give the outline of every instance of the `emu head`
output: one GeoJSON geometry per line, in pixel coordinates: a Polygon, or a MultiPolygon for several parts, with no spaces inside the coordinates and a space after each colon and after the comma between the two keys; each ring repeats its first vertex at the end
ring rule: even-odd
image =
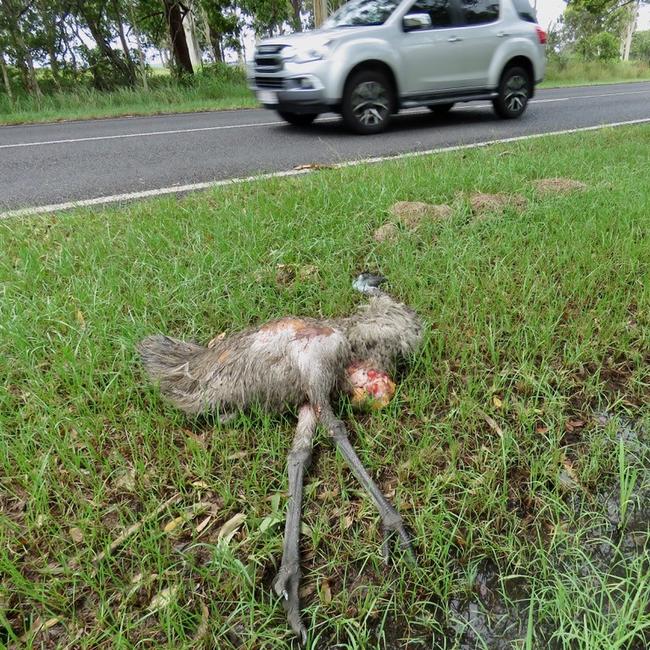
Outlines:
{"type": "Polygon", "coordinates": [[[361,307],[357,314],[347,320],[347,336],[351,345],[353,361],[347,368],[348,391],[351,393],[353,405],[376,409],[386,406],[394,395],[396,386],[392,378],[400,362],[406,358],[418,348],[422,340],[422,323],[416,313],[409,307],[393,298],[382,290],[381,285],[387,280],[382,275],[365,272],[359,275],[353,283],[353,288],[370,297],[369,303],[361,307]]]}

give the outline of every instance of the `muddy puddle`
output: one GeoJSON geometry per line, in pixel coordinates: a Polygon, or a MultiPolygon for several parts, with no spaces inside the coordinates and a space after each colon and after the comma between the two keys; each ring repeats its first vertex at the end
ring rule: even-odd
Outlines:
{"type": "MultiPolygon", "coordinates": [[[[634,595],[629,593],[638,582],[631,568],[632,564],[647,576],[650,566],[650,440],[646,431],[628,420],[618,418],[612,452],[616,453],[622,442],[627,466],[635,479],[622,509],[621,502],[620,481],[590,492],[588,497],[576,486],[565,494],[566,520],[560,524],[574,542],[553,552],[549,559],[552,571],[557,573],[558,581],[566,580],[579,593],[607,593],[605,601],[594,598],[595,607],[599,607],[605,619],[616,620],[618,604],[634,595]]],[[[538,616],[540,594],[535,592],[535,577],[532,570],[526,577],[502,575],[492,562],[483,562],[475,569],[470,596],[453,600],[447,603],[445,615],[433,615],[438,624],[436,633],[416,626],[402,627],[398,621],[392,621],[388,628],[390,633],[379,640],[377,646],[389,650],[413,650],[417,648],[465,650],[507,650],[525,648],[557,650],[579,646],[566,641],[558,641],[557,624],[552,615],[538,616]],[[534,626],[536,641],[526,641],[530,626],[534,626]],[[531,593],[534,610],[531,618],[531,593]]],[[[650,646],[650,630],[646,630],[619,646],[628,650],[647,650],[650,646]]],[[[609,425],[613,418],[606,414],[597,414],[596,419],[603,426],[609,425]]]]}

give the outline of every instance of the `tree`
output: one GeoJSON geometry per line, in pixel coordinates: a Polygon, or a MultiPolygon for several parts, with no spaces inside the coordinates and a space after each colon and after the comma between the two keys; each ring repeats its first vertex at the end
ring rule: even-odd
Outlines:
{"type": "Polygon", "coordinates": [[[28,36],[31,32],[33,26],[39,18],[31,2],[16,0],[3,0],[0,4],[0,34],[4,35],[6,54],[14,61],[20,72],[24,86],[30,94],[40,99],[42,94],[36,75],[32,50],[28,43],[28,36]]]}
{"type": "Polygon", "coordinates": [[[165,20],[168,28],[171,45],[177,69],[182,73],[193,74],[193,69],[183,23],[185,16],[189,11],[188,7],[178,0],[163,0],[165,20]]]}
{"type": "Polygon", "coordinates": [[[611,38],[602,34],[607,34],[614,37],[620,44],[621,59],[628,60],[632,36],[636,27],[636,20],[640,4],[650,0],[564,0],[568,3],[561,19],[561,39],[565,46],[575,47],[576,51],[586,58],[601,58],[603,52],[610,53],[611,38]]]}
{"type": "Polygon", "coordinates": [[[645,62],[650,65],[650,30],[644,30],[646,31],[636,32],[632,38],[631,51],[631,58],[645,62]]]}

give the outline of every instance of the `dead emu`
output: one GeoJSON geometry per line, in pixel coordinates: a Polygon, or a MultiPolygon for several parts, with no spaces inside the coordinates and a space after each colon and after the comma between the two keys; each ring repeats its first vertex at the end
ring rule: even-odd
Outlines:
{"type": "Polygon", "coordinates": [[[299,605],[299,535],[304,471],[310,463],[313,436],[319,423],[327,430],[356,477],[369,494],[379,511],[384,533],[381,549],[384,560],[388,559],[388,537],[396,532],[404,550],[412,553],[411,542],[400,515],[387,500],[364,468],[349,441],[345,425],[333,412],[332,399],[342,392],[349,392],[357,402],[366,400],[375,405],[385,405],[395,390],[389,376],[398,362],[419,347],[422,336],[422,322],[413,310],[380,290],[384,278],[364,272],[354,282],[353,287],[371,298],[354,316],[335,319],[283,318],[225,337],[209,348],[160,336],[148,337],[138,345],[142,360],[151,379],[159,382],[162,393],[176,406],[191,415],[213,410],[223,421],[254,404],[278,411],[291,406],[298,408],[297,429],[288,458],[289,494],[282,561],[274,586],[276,593],[282,597],[290,626],[304,645],[307,633],[301,621],[299,605]]]}

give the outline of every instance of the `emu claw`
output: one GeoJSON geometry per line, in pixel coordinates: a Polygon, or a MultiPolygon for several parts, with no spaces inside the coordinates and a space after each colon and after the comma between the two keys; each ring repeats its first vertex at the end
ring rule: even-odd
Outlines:
{"type": "Polygon", "coordinates": [[[384,563],[388,565],[390,554],[390,540],[393,535],[397,533],[401,550],[405,553],[410,562],[416,564],[416,556],[412,546],[412,540],[403,523],[401,517],[397,522],[388,524],[382,524],[382,528],[383,540],[380,546],[380,552],[384,563]]]}
{"type": "Polygon", "coordinates": [[[284,608],[287,614],[287,619],[289,624],[299,641],[301,646],[305,646],[307,642],[307,631],[301,620],[298,590],[300,579],[300,573],[298,568],[288,567],[282,565],[273,586],[275,592],[282,600],[284,608]]]}

